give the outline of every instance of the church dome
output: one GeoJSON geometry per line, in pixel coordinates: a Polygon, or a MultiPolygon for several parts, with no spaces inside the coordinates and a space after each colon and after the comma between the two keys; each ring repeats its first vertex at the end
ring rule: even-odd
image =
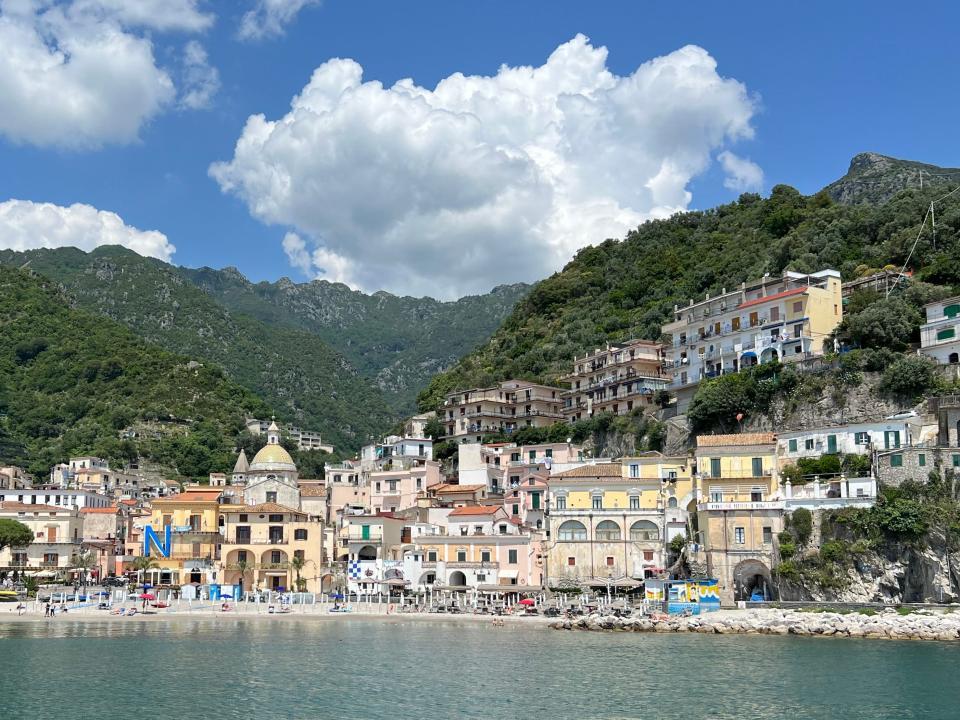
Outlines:
{"type": "Polygon", "coordinates": [[[279,444],[267,444],[257,452],[249,466],[250,471],[280,470],[289,471],[295,471],[296,467],[290,454],[279,444]]]}

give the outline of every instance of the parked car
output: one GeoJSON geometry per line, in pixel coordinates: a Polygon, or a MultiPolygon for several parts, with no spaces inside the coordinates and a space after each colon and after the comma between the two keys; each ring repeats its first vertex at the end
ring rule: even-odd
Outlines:
{"type": "Polygon", "coordinates": [[[104,579],[102,583],[104,587],[124,587],[128,584],[129,580],[123,576],[117,577],[108,577],[104,579]]]}

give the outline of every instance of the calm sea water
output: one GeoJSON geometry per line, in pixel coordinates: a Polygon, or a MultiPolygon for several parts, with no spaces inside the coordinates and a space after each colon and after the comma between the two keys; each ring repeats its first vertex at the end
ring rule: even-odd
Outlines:
{"type": "Polygon", "coordinates": [[[5,719],[126,718],[254,719],[283,718],[744,718],[960,718],[960,646],[934,643],[753,636],[716,636],[558,632],[539,626],[494,628],[487,625],[411,621],[395,624],[359,620],[204,623],[117,623],[57,621],[46,624],[0,624],[0,717],[5,719]]]}

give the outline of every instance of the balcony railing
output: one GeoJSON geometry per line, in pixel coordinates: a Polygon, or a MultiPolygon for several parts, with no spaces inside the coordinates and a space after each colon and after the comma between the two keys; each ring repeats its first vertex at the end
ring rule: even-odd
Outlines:
{"type": "Polygon", "coordinates": [[[261,545],[275,545],[286,544],[289,540],[289,536],[255,537],[250,537],[236,536],[238,537],[224,539],[223,544],[229,544],[227,545],[238,544],[261,545]]]}
{"type": "Polygon", "coordinates": [[[698,511],[760,510],[785,510],[785,501],[781,500],[775,500],[773,501],[746,501],[712,502],[701,503],[697,505],[698,511]]]}

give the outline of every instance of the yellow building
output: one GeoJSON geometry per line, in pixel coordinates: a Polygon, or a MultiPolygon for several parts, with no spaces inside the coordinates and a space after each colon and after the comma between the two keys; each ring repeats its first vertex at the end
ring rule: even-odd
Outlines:
{"type": "Polygon", "coordinates": [[[782,529],[785,504],[778,486],[776,444],[775,434],[769,433],[745,433],[743,434],[698,436],[695,454],[698,504],[697,508],[696,561],[705,563],[707,575],[719,579],[721,599],[727,602],[748,599],[755,592],[771,595],[770,570],[773,564],[774,538],[782,529]]]}
{"type": "Polygon", "coordinates": [[[146,573],[153,585],[177,585],[194,582],[205,584],[218,582],[216,564],[219,554],[221,538],[218,510],[220,506],[221,492],[207,488],[189,488],[184,492],[170,497],[155,499],[151,505],[150,526],[162,542],[166,526],[171,527],[171,544],[169,557],[162,557],[155,547],[151,547],[150,556],[156,558],[158,567],[146,573]]]}
{"type": "Polygon", "coordinates": [[[549,522],[546,546],[548,587],[580,585],[597,588],[609,586],[635,587],[646,577],[661,572],[666,559],[664,498],[660,477],[641,477],[638,462],[637,477],[629,477],[633,469],[618,462],[580,466],[549,477],[549,522]]]}
{"type": "Polygon", "coordinates": [[[220,506],[223,523],[222,576],[228,584],[241,584],[245,590],[256,588],[278,590],[297,590],[319,593],[324,572],[322,553],[323,545],[323,524],[319,515],[314,516],[276,503],[265,503],[257,505],[220,506]]]}

